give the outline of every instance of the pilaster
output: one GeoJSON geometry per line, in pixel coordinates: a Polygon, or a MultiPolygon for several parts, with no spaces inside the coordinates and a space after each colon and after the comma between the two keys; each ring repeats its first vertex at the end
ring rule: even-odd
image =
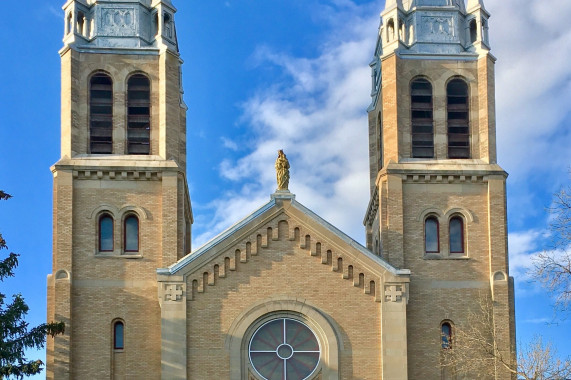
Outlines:
{"type": "Polygon", "coordinates": [[[400,144],[400,138],[398,120],[398,100],[397,67],[398,57],[394,54],[382,60],[382,70],[383,74],[381,87],[383,103],[382,106],[382,123],[383,129],[382,133],[383,145],[383,167],[386,167],[390,161],[399,162],[400,154],[399,148],[400,144]]]}
{"type": "Polygon", "coordinates": [[[497,162],[496,143],[496,130],[495,99],[495,79],[494,59],[488,54],[478,60],[478,122],[479,142],[478,146],[479,152],[479,156],[485,162],[489,164],[494,164],[497,162]]]}
{"type": "Polygon", "coordinates": [[[403,198],[403,185],[401,175],[387,174],[386,185],[386,197],[380,201],[381,209],[385,215],[381,214],[381,238],[383,242],[387,241],[386,250],[382,253],[387,259],[389,263],[397,268],[404,268],[404,241],[403,198]],[[386,204],[386,208],[382,207],[383,204],[386,204]]]}
{"type": "Polygon", "coordinates": [[[162,238],[162,263],[165,267],[174,263],[177,261],[177,253],[178,241],[177,243],[179,214],[178,205],[178,176],[177,172],[164,172],[162,179],[162,238]]]}
{"type": "Polygon", "coordinates": [[[407,340],[406,309],[408,297],[408,284],[402,283],[383,283],[383,290],[384,294],[381,305],[382,314],[381,323],[382,349],[382,380],[408,380],[407,340]]]}
{"type": "Polygon", "coordinates": [[[158,275],[158,282],[159,302],[161,309],[161,378],[171,380],[181,379],[186,379],[187,355],[187,296],[186,285],[182,276],[164,276],[158,275]]]}

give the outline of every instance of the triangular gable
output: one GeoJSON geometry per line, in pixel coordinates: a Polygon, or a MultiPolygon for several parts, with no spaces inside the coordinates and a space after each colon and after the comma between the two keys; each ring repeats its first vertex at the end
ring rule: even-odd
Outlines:
{"type": "MultiPolygon", "coordinates": [[[[189,277],[196,293],[202,293],[207,285],[214,285],[215,277],[225,277],[235,270],[237,263],[247,263],[251,261],[267,247],[269,241],[283,238],[289,240],[307,250],[309,255],[321,258],[315,262],[331,266],[331,271],[341,273],[341,278],[352,281],[354,286],[362,287],[365,293],[373,294],[376,301],[381,301],[381,283],[408,283],[410,270],[395,268],[307,208],[295,200],[295,196],[289,192],[273,194],[270,201],[214,238],[194,252],[186,256],[168,268],[158,269],[158,275],[164,280],[168,277],[184,278],[189,277]],[[283,223],[287,224],[286,236],[278,236],[280,228],[285,228],[283,223]]],[[[402,292],[406,287],[401,287],[402,292]]]]}

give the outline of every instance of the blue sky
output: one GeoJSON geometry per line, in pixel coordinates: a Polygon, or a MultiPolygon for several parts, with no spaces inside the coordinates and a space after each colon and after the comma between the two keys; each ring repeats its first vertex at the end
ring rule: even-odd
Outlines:
{"type": "MultiPolygon", "coordinates": [[[[268,200],[275,187],[273,169],[276,150],[283,147],[293,167],[290,188],[298,200],[359,241],[365,240],[362,222],[368,199],[367,107],[370,101],[370,74],[368,66],[373,53],[383,0],[184,0],[178,0],[176,20],[184,73],[185,100],[188,106],[188,177],[194,214],[193,241],[194,249],[268,200]]],[[[571,12],[570,0],[527,0],[524,7],[519,0],[486,0],[486,5],[491,14],[490,31],[492,51],[496,58],[497,141],[500,165],[508,172],[508,208],[511,275],[516,276],[516,310],[518,338],[522,343],[538,332],[555,342],[562,354],[571,355],[571,321],[553,317],[550,297],[524,275],[532,257],[548,246],[547,213],[552,193],[570,181],[568,173],[571,157],[571,26],[566,19],[571,12]]],[[[0,203],[0,228],[12,251],[22,254],[16,277],[2,284],[2,293],[22,292],[31,308],[28,320],[33,324],[42,323],[46,313],[46,275],[51,272],[52,178],[49,167],[59,159],[60,78],[58,50],[62,47],[63,17],[60,1],[27,0],[25,8],[18,2],[5,2],[0,31],[4,39],[0,62],[3,75],[0,85],[0,188],[15,196],[12,200],[0,203]]]]}

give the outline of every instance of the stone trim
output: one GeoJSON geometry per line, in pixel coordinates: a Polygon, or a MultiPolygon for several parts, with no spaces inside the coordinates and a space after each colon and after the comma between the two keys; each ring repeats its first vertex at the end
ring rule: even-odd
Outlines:
{"type": "Polygon", "coordinates": [[[456,175],[424,174],[425,175],[417,174],[413,175],[402,175],[403,182],[424,183],[483,183],[487,182],[487,176],[477,175],[468,176],[464,175],[456,175]]]}
{"type": "Polygon", "coordinates": [[[162,179],[162,172],[158,171],[141,171],[135,170],[125,171],[117,170],[119,171],[107,170],[73,170],[73,178],[81,180],[152,180],[157,181],[162,179]]]}

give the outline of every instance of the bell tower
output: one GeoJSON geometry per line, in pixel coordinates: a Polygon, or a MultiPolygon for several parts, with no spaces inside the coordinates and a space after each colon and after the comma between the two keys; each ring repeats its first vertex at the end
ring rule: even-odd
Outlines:
{"type": "MultiPolygon", "coordinates": [[[[442,350],[450,347],[441,340],[443,336],[451,337],[455,328],[468,324],[468,313],[477,306],[481,294],[492,296],[496,343],[502,354],[515,359],[515,331],[513,281],[508,272],[506,203],[505,182],[508,174],[497,164],[496,147],[494,58],[490,52],[488,29],[489,14],[480,0],[416,0],[387,0],[381,19],[377,44],[372,62],[372,102],[368,109],[369,123],[370,202],[364,221],[368,248],[396,267],[411,269],[410,298],[407,310],[408,378],[448,378],[439,365],[442,350]]],[[[495,378],[508,379],[512,376],[497,362],[495,378]]]]}
{"type": "Polygon", "coordinates": [[[47,379],[128,378],[146,378],[151,373],[161,373],[161,352],[160,309],[157,297],[156,269],[169,266],[190,252],[192,213],[186,177],[186,106],[183,100],[181,73],[182,62],[178,48],[175,20],[176,9],[170,0],[69,0],[63,5],[65,25],[61,62],[61,159],[51,168],[54,177],[53,220],[53,272],[48,277],[48,319],[66,322],[66,334],[47,341],[47,379]]]}

